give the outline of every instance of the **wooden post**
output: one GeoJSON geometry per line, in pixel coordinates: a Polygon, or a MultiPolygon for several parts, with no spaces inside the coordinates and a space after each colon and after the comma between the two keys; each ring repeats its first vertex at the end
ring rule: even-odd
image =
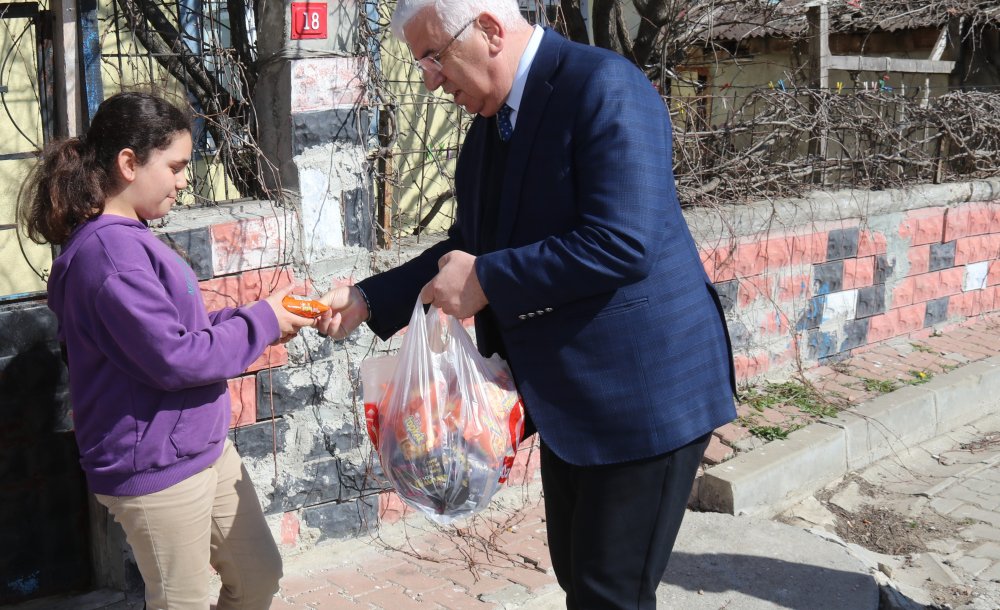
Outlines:
{"type": "MultiPolygon", "coordinates": [[[[810,87],[817,90],[817,95],[813,99],[813,115],[821,119],[820,115],[824,108],[822,103],[823,95],[829,92],[829,63],[830,59],[829,42],[829,10],[826,0],[819,0],[807,8],[807,17],[809,28],[809,39],[810,87]]],[[[814,171],[813,181],[822,184],[824,181],[828,134],[824,126],[814,130],[809,143],[809,154],[822,162],[818,171],[814,171]]]]}
{"type": "Polygon", "coordinates": [[[57,137],[74,136],[79,135],[83,124],[79,67],[80,61],[78,30],[78,8],[76,0],[52,0],[51,9],[55,23],[53,31],[53,50],[55,70],[55,88],[54,95],[55,117],[55,129],[57,137]]]}

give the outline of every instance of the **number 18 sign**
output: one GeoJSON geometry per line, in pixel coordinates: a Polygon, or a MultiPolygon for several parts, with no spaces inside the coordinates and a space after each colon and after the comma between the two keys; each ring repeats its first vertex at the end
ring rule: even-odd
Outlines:
{"type": "Polygon", "coordinates": [[[316,2],[291,2],[291,39],[327,39],[327,4],[316,2]]]}

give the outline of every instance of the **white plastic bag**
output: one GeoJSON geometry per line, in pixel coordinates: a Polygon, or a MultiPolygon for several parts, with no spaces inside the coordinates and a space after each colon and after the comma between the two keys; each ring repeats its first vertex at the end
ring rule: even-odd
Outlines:
{"type": "Polygon", "coordinates": [[[368,432],[386,475],[403,501],[442,524],[483,510],[509,474],[524,425],[524,409],[506,363],[497,356],[483,359],[459,321],[433,307],[426,313],[418,299],[400,349],[396,355],[368,359],[360,364],[368,432]]]}

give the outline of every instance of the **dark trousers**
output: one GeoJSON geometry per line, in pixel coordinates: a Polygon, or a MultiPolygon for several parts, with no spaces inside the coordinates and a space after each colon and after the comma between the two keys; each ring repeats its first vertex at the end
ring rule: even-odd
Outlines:
{"type": "Polygon", "coordinates": [[[542,443],[541,470],[550,554],[558,582],[567,595],[568,610],[655,609],[657,587],[664,572],[683,518],[695,475],[710,438],[708,434],[682,447],[657,457],[619,464],[583,467],[565,463],[542,443]]]}

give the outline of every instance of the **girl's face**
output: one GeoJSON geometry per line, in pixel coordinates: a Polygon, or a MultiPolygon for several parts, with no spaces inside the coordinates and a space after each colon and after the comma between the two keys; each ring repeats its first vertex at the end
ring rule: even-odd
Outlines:
{"type": "Polygon", "coordinates": [[[104,212],[147,221],[161,218],[167,214],[176,200],[178,192],[187,187],[186,169],[192,154],[192,138],[188,131],[178,131],[166,148],[152,150],[145,163],[140,164],[131,149],[124,149],[118,156],[118,167],[124,185],[121,190],[106,200],[104,212]]]}
{"type": "Polygon", "coordinates": [[[188,131],[176,133],[167,148],[153,150],[145,163],[135,168],[135,179],[132,184],[134,204],[133,208],[139,219],[150,220],[161,218],[167,214],[176,200],[179,191],[187,187],[186,168],[190,161],[192,152],[192,137],[188,131]]]}

